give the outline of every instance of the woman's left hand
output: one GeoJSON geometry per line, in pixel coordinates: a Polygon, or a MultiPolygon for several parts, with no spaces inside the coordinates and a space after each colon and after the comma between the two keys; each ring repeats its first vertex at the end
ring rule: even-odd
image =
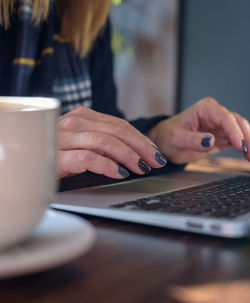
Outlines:
{"type": "Polygon", "coordinates": [[[214,154],[226,148],[231,146],[244,154],[246,160],[250,161],[250,127],[249,122],[238,114],[228,110],[212,98],[204,98],[188,109],[166,120],[160,122],[151,129],[147,134],[154,143],[158,146],[160,150],[166,157],[170,161],[177,164],[183,164],[203,158],[206,156],[214,154]]]}

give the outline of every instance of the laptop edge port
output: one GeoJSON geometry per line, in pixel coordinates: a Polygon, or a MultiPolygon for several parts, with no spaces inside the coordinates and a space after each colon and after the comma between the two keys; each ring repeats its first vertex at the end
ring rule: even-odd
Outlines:
{"type": "Polygon", "coordinates": [[[186,225],[189,227],[196,228],[203,228],[203,224],[198,222],[187,221],[186,225]]]}

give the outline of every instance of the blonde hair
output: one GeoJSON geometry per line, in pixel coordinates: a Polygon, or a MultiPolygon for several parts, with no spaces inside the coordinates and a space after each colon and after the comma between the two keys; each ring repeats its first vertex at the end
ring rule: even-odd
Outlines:
{"type": "MultiPolygon", "coordinates": [[[[87,53],[100,30],[105,23],[109,10],[111,4],[111,0],[56,0],[56,4],[61,23],[61,34],[67,37],[72,43],[76,51],[82,55],[87,53]]],[[[48,17],[50,0],[32,0],[33,8],[32,18],[34,25],[37,25],[48,17]]],[[[0,24],[7,28],[10,24],[10,17],[15,11],[16,4],[19,0],[0,0],[0,24]]]]}

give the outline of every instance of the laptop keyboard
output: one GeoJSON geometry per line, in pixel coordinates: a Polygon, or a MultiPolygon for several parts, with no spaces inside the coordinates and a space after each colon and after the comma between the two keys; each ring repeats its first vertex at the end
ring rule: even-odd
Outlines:
{"type": "Polygon", "coordinates": [[[238,176],[206,184],[168,193],[164,193],[123,203],[112,205],[112,208],[128,210],[134,210],[149,211],[163,213],[170,213],[219,218],[234,218],[250,212],[250,176],[238,176]]]}

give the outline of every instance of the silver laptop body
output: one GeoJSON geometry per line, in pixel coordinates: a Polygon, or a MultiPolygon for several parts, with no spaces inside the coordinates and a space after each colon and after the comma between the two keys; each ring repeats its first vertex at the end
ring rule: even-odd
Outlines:
{"type": "Polygon", "coordinates": [[[120,220],[155,226],[211,235],[232,238],[238,238],[248,236],[250,232],[250,212],[239,217],[230,219],[216,218],[212,218],[190,215],[161,212],[112,208],[113,205],[161,193],[170,192],[187,188],[231,177],[233,175],[223,175],[206,173],[188,172],[183,172],[173,173],[151,177],[147,177],[113,184],[89,187],[85,188],[57,193],[51,207],[62,210],[74,212],[82,214],[91,215],[120,220]]]}

